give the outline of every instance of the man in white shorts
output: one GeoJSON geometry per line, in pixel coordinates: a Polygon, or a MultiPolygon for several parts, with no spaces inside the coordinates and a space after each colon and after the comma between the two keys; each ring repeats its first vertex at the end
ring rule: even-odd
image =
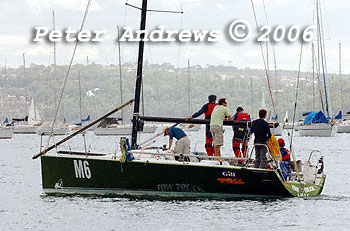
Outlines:
{"type": "Polygon", "coordinates": [[[225,98],[220,98],[218,102],[218,106],[215,107],[212,113],[210,123],[210,131],[213,137],[214,151],[214,156],[221,156],[220,146],[224,145],[223,144],[223,122],[224,120],[228,120],[232,121],[233,119],[229,112],[227,107],[227,103],[225,98]]]}

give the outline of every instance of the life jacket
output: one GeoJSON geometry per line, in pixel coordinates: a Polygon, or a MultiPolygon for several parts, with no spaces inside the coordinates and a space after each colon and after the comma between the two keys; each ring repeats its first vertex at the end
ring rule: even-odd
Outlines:
{"type": "MultiPolygon", "coordinates": [[[[248,134],[248,130],[246,126],[236,126],[234,130],[234,138],[236,141],[243,142],[247,139],[248,134]]],[[[247,113],[243,113],[237,113],[235,116],[235,121],[250,121],[250,117],[247,113]]]]}
{"type": "Polygon", "coordinates": [[[250,121],[250,117],[247,113],[241,112],[240,113],[236,113],[235,117],[235,121],[239,121],[243,120],[246,121],[250,121]]]}
{"type": "Polygon", "coordinates": [[[208,108],[208,110],[204,113],[205,115],[205,119],[210,119],[211,117],[211,115],[214,109],[217,105],[218,104],[208,103],[207,102],[208,108]]]}
{"type": "Polygon", "coordinates": [[[289,150],[283,147],[280,147],[280,151],[282,155],[282,161],[290,161],[290,155],[289,150]]]}

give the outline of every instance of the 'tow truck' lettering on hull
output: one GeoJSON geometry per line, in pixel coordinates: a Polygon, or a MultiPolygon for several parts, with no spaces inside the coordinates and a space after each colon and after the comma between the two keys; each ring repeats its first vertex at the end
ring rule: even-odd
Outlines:
{"type": "Polygon", "coordinates": [[[92,175],[90,170],[88,161],[84,160],[85,161],[79,160],[73,160],[74,165],[75,173],[76,178],[85,178],[90,179],[92,175]]]}

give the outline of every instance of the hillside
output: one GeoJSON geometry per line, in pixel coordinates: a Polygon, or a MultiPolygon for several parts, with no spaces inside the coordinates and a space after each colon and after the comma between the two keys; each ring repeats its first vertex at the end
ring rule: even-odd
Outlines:
{"type": "MultiPolygon", "coordinates": [[[[190,71],[191,95],[193,111],[189,113],[188,98],[188,79],[187,68],[177,70],[174,66],[169,64],[155,65],[150,65],[146,63],[144,67],[144,115],[181,117],[186,116],[199,109],[207,100],[208,94],[215,94],[227,98],[229,110],[233,113],[237,106],[242,106],[250,115],[254,107],[254,118],[261,105],[263,93],[264,93],[268,111],[272,109],[264,70],[246,69],[239,69],[232,66],[191,66],[190,71]]],[[[68,66],[57,66],[55,73],[52,66],[47,66],[31,64],[24,72],[23,67],[8,69],[6,78],[4,67],[1,69],[0,94],[0,119],[24,117],[26,113],[26,98],[29,103],[33,96],[42,116],[46,120],[52,120],[68,66]]],[[[64,94],[63,101],[59,116],[60,119],[66,118],[68,122],[75,122],[79,120],[79,72],[81,77],[82,107],[84,116],[90,114],[93,120],[120,105],[119,69],[117,65],[106,66],[97,64],[84,65],[78,64],[73,66],[68,81],[64,94]]],[[[290,118],[294,107],[297,72],[293,71],[278,70],[276,80],[273,71],[270,72],[270,80],[276,106],[279,116],[283,118],[287,110],[290,118]]],[[[349,75],[343,75],[341,84],[338,75],[328,74],[327,79],[328,93],[331,105],[332,114],[337,114],[341,106],[341,96],[340,89],[342,84],[345,99],[343,103],[345,111],[350,111],[350,103],[349,94],[350,86],[349,75]]],[[[312,110],[313,94],[312,73],[301,73],[298,109],[298,113],[312,110]]],[[[122,67],[123,79],[123,101],[133,98],[136,73],[136,68],[133,64],[127,63],[122,67]]],[[[314,106],[315,110],[321,110],[319,91],[325,92],[321,81],[321,89],[317,85],[317,79],[315,75],[315,89],[314,106]]],[[[132,108],[128,107],[123,114],[130,119],[132,108]]]]}

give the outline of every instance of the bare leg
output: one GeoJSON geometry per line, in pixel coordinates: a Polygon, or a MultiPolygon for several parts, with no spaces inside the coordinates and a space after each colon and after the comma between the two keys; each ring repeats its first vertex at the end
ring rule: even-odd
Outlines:
{"type": "MultiPolygon", "coordinates": [[[[218,145],[219,146],[214,146],[214,155],[217,156],[221,156],[220,146],[218,145]]],[[[221,159],[216,159],[216,160],[221,162],[223,160],[221,159]]]]}

